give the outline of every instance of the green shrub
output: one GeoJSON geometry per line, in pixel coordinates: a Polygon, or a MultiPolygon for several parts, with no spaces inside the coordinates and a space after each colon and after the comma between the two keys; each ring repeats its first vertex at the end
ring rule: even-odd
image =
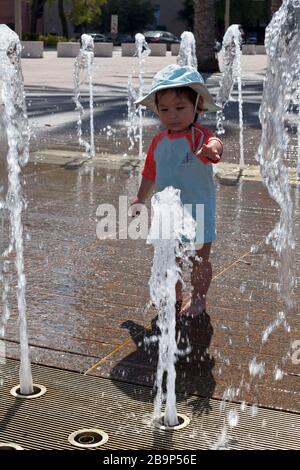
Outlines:
{"type": "Polygon", "coordinates": [[[25,41],[43,41],[45,47],[56,47],[58,42],[69,42],[70,40],[63,36],[59,36],[51,34],[43,35],[41,35],[37,33],[31,33],[27,32],[22,34],[22,40],[25,41]]]}
{"type": "Polygon", "coordinates": [[[35,33],[25,32],[22,35],[22,40],[25,41],[32,41],[39,40],[39,33],[35,33]]]}
{"type": "Polygon", "coordinates": [[[66,38],[67,37],[48,34],[49,35],[41,35],[39,36],[39,40],[44,42],[44,46],[47,47],[56,47],[58,42],[66,42],[70,41],[66,38]]]}

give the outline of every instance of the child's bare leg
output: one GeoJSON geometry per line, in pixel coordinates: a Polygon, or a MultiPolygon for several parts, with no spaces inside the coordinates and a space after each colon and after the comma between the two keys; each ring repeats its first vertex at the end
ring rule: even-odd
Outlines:
{"type": "Polygon", "coordinates": [[[202,311],[206,309],[206,296],[211,282],[212,276],[212,267],[209,261],[210,252],[211,248],[211,243],[205,243],[201,249],[196,251],[196,255],[193,261],[193,267],[191,277],[191,284],[193,289],[191,307],[195,306],[197,310],[198,309],[202,311]]]}
{"type": "MultiPolygon", "coordinates": [[[[175,306],[176,310],[176,314],[179,314],[180,311],[182,306],[182,300],[183,296],[182,289],[183,288],[182,283],[180,280],[178,280],[175,287],[176,295],[176,304],[175,306]]],[[[177,264],[178,264],[180,269],[182,270],[182,262],[180,258],[177,258],[177,264]]]]}
{"type": "Polygon", "coordinates": [[[211,242],[209,243],[205,243],[201,249],[196,250],[195,257],[192,258],[192,262],[191,285],[193,290],[191,300],[184,310],[182,310],[182,314],[187,314],[193,316],[195,316],[204,311],[206,307],[206,296],[211,282],[212,276],[212,268],[209,259],[211,247],[211,242]]]}
{"type": "MultiPolygon", "coordinates": [[[[178,280],[175,287],[176,293],[176,301],[182,301],[182,282],[179,280],[178,280]]],[[[178,257],[176,258],[176,262],[180,271],[182,272],[183,266],[182,258],[178,257]]]]}
{"type": "Polygon", "coordinates": [[[176,301],[179,302],[177,301],[182,301],[182,283],[181,281],[177,281],[175,288],[176,290],[176,301]]]}
{"type": "MultiPolygon", "coordinates": [[[[182,291],[183,287],[182,285],[182,281],[177,281],[175,288],[176,294],[176,302],[175,307],[176,315],[179,315],[180,312],[182,307],[182,291]]],[[[177,259],[176,257],[176,261],[181,272],[182,273],[183,264],[182,259],[178,257],[177,259]]]]}

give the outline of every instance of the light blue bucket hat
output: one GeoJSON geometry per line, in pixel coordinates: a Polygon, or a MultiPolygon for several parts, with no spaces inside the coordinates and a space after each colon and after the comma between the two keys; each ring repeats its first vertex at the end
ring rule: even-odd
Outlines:
{"type": "Polygon", "coordinates": [[[204,111],[213,112],[220,110],[221,108],[215,104],[213,99],[204,83],[204,80],[200,73],[191,66],[181,66],[174,64],[172,64],[165,67],[154,76],[150,91],[147,95],[136,101],[135,103],[143,105],[151,109],[154,113],[158,113],[157,107],[155,101],[155,96],[158,91],[170,88],[184,87],[186,86],[192,88],[197,94],[202,96],[203,100],[204,111]]]}

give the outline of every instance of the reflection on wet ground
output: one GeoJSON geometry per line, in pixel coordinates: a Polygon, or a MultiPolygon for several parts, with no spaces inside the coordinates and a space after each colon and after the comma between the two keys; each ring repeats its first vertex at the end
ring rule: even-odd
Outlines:
{"type": "MultiPolygon", "coordinates": [[[[153,250],[142,240],[98,240],[96,234],[98,204],[109,203],[118,208],[119,195],[134,197],[139,178],[122,171],[98,168],[90,169],[66,170],[57,165],[29,163],[24,170],[25,178],[24,188],[28,205],[24,218],[25,238],[25,266],[27,281],[28,322],[32,361],[60,368],[152,386],[156,365],[156,344],[144,340],[156,333],[153,321],[157,313],[150,308],[145,314],[143,306],[148,302],[148,283],[153,250]]],[[[207,316],[177,327],[178,344],[183,351],[189,343],[193,352],[179,357],[177,365],[177,389],[183,393],[221,398],[228,387],[240,390],[237,399],[268,406],[300,411],[299,365],[291,359],[293,341],[300,339],[299,290],[295,289],[295,307],[286,316],[291,329],[288,334],[282,326],[274,330],[265,344],[261,344],[261,334],[284,307],[277,291],[277,270],[270,265],[275,253],[263,242],[278,218],[278,209],[259,182],[240,181],[238,185],[228,186],[217,182],[218,212],[218,238],[213,248],[212,258],[214,277],[209,294],[207,316]],[[261,377],[250,378],[249,362],[254,358],[265,363],[265,374],[261,377]],[[274,380],[275,365],[285,372],[283,380],[274,380]]],[[[7,357],[18,358],[18,337],[15,296],[11,291],[11,315],[6,332],[7,357]]],[[[299,260],[299,186],[294,188],[296,245],[294,259],[299,260]]],[[[4,216],[1,249],[6,245],[7,228],[4,216]]],[[[300,266],[297,260],[294,269],[299,284],[300,266]]],[[[12,261],[10,267],[13,285],[15,280],[12,261]]]]}

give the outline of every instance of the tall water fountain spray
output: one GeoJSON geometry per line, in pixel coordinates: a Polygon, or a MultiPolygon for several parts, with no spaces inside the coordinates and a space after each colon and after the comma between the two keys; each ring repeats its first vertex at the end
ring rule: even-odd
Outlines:
{"type": "MultiPolygon", "coordinates": [[[[29,139],[30,135],[26,110],[25,98],[21,65],[21,44],[17,35],[5,25],[0,25],[0,82],[3,107],[2,118],[6,129],[8,148],[7,160],[8,176],[8,190],[5,203],[5,209],[9,212],[10,228],[10,241],[9,246],[2,255],[5,259],[14,249],[15,253],[15,265],[17,273],[17,299],[19,318],[20,350],[20,392],[24,395],[29,395],[33,393],[33,386],[29,353],[27,328],[25,288],[26,284],[24,270],[22,213],[25,203],[22,195],[21,178],[21,169],[29,160],[29,139]]],[[[7,305],[4,305],[1,333],[4,334],[4,328],[9,314],[7,305]]]]}
{"type": "Polygon", "coordinates": [[[77,133],[79,141],[79,144],[85,148],[84,157],[90,159],[95,156],[94,135],[94,115],[93,92],[93,73],[94,51],[94,43],[93,39],[90,35],[84,34],[81,37],[81,46],[80,51],[75,61],[73,74],[74,90],[74,97],[77,111],[79,112],[79,117],[77,123],[77,133]],[[82,72],[86,74],[83,79],[85,82],[87,74],[89,89],[89,106],[90,128],[90,142],[83,139],[82,132],[82,122],[84,115],[84,109],[80,100],[80,87],[81,83],[80,78],[82,72]]]}
{"type": "Polygon", "coordinates": [[[297,171],[298,178],[300,181],[300,74],[300,55],[299,53],[298,60],[294,65],[295,65],[294,81],[293,100],[292,99],[294,107],[297,109],[297,138],[298,136],[297,143],[297,167],[296,171],[297,171]]]}
{"type": "Polygon", "coordinates": [[[298,124],[297,128],[298,140],[297,144],[298,146],[297,165],[297,171],[298,179],[300,179],[300,85],[299,83],[298,90],[298,124]]]}
{"type": "Polygon", "coordinates": [[[300,88],[299,86],[298,99],[298,124],[297,128],[298,140],[297,144],[298,146],[297,165],[297,171],[298,179],[300,179],[300,88]]]}
{"type": "MultiPolygon", "coordinates": [[[[262,136],[257,155],[261,168],[262,179],[272,197],[280,207],[280,220],[269,234],[266,242],[272,244],[280,259],[280,263],[275,263],[279,268],[279,285],[281,294],[287,309],[293,307],[292,290],[294,283],[292,268],[293,263],[292,252],[294,247],[293,224],[293,206],[291,198],[288,168],[285,162],[289,144],[288,123],[295,109],[299,110],[299,91],[300,53],[300,2],[293,0],[284,0],[282,6],[274,15],[266,30],[265,41],[267,56],[267,70],[264,82],[262,101],[259,114],[262,128],[262,136]]],[[[268,325],[262,333],[262,345],[258,353],[259,355],[263,345],[275,329],[281,326],[288,332],[290,331],[285,311],[278,311],[272,323],[268,325]]],[[[248,366],[250,377],[249,388],[256,376],[262,377],[265,372],[265,363],[253,357],[248,366]]],[[[274,380],[281,380],[285,374],[278,363],[274,365],[274,380]]],[[[257,405],[252,405],[252,411],[256,412],[257,405]]],[[[281,362],[285,363],[287,357],[283,357],[281,362]]]]}
{"type": "Polygon", "coordinates": [[[235,24],[228,28],[223,38],[221,53],[220,51],[222,73],[219,90],[216,100],[217,104],[223,109],[217,112],[217,131],[218,135],[226,133],[223,126],[224,117],[223,112],[224,107],[232,97],[231,95],[236,82],[238,87],[239,131],[240,157],[240,170],[244,170],[244,149],[243,126],[243,110],[242,87],[241,58],[241,52],[242,36],[240,26],[235,24]]]}
{"type": "Polygon", "coordinates": [[[129,75],[128,84],[128,98],[127,102],[128,110],[128,137],[130,144],[130,149],[134,147],[134,142],[139,141],[139,158],[142,159],[144,155],[143,154],[143,111],[145,108],[141,105],[135,106],[135,101],[142,98],[144,90],[144,66],[145,60],[151,52],[143,34],[139,33],[135,35],[135,54],[138,59],[138,86],[137,91],[134,87],[132,81],[132,75],[129,75]]]}
{"type": "Polygon", "coordinates": [[[128,77],[127,94],[127,112],[128,116],[127,121],[127,135],[129,143],[129,150],[133,150],[135,143],[139,140],[139,136],[138,132],[139,126],[138,109],[135,103],[137,99],[137,92],[135,88],[134,89],[133,81],[131,73],[128,77]]]}
{"type": "Polygon", "coordinates": [[[192,32],[185,31],[181,35],[181,40],[179,52],[177,59],[177,64],[180,66],[189,66],[194,67],[197,71],[198,65],[196,53],[196,45],[195,38],[192,32]]]}
{"type": "Polygon", "coordinates": [[[286,124],[294,90],[299,86],[300,34],[300,4],[298,0],[284,0],[282,6],[274,15],[266,30],[265,43],[268,61],[267,73],[264,82],[262,101],[259,114],[262,128],[262,136],[257,155],[258,160],[261,166],[261,172],[263,180],[272,198],[276,201],[280,208],[280,219],[267,238],[267,242],[272,244],[280,258],[280,287],[282,295],[288,307],[292,306],[291,296],[293,283],[292,266],[292,251],[294,247],[293,224],[293,206],[291,198],[288,169],[285,162],[289,143],[289,137],[286,124]]]}
{"type": "Polygon", "coordinates": [[[164,418],[164,425],[171,427],[176,426],[178,422],[176,407],[175,383],[176,379],[175,361],[178,353],[175,328],[176,324],[175,308],[176,296],[175,287],[178,280],[181,280],[181,272],[175,258],[183,258],[184,254],[182,246],[179,242],[184,236],[192,240],[195,235],[195,223],[191,216],[184,208],[180,199],[180,190],[168,187],[161,192],[155,194],[152,198],[153,217],[147,242],[154,246],[154,256],[151,274],[149,283],[151,300],[158,310],[158,318],[157,325],[160,331],[159,342],[159,354],[156,381],[157,390],[154,407],[154,421],[160,421],[162,405],[165,399],[166,403],[164,418]],[[163,381],[166,373],[166,396],[163,391],[163,381]]]}

